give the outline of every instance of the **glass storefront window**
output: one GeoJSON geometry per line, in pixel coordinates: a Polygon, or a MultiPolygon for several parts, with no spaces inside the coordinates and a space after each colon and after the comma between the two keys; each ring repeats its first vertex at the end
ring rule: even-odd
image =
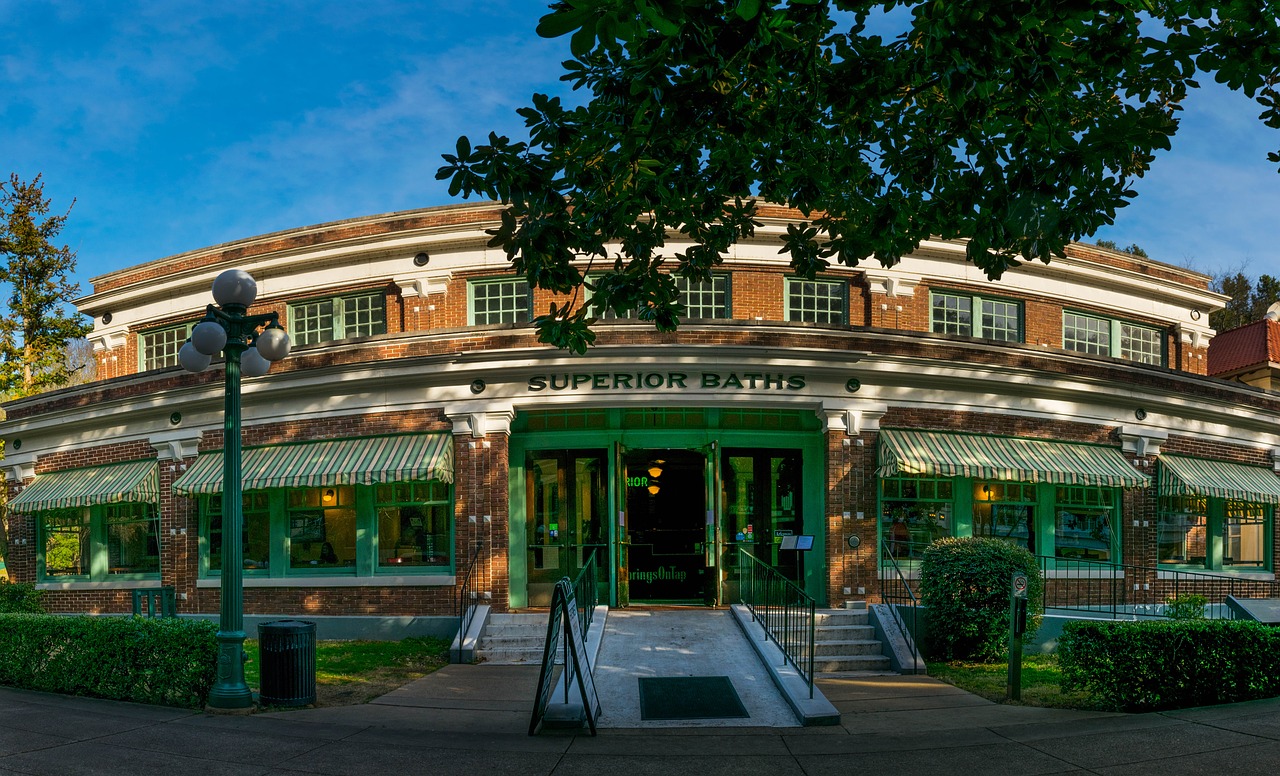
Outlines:
{"type": "MultiPolygon", "coordinates": [[[[598,568],[603,569],[608,561],[608,547],[605,521],[608,493],[605,479],[608,469],[604,451],[558,451],[529,452],[526,458],[526,555],[529,603],[534,606],[549,606],[554,585],[563,576],[573,577],[596,552],[598,568]]],[[[602,575],[606,598],[608,573],[602,575]]]]}
{"type": "Polygon", "coordinates": [[[1033,554],[1037,553],[1035,514],[1036,502],[1035,485],[1028,483],[996,482],[979,482],[975,484],[973,532],[975,536],[994,538],[1025,548],[1033,554]]]}
{"type": "Polygon", "coordinates": [[[1230,500],[1225,503],[1225,512],[1223,524],[1223,567],[1264,568],[1266,562],[1265,551],[1267,514],[1270,508],[1263,504],[1230,500]]]}
{"type": "Polygon", "coordinates": [[[450,566],[450,558],[452,514],[448,485],[434,481],[426,483],[402,483],[377,486],[375,492],[378,521],[378,562],[380,570],[393,570],[406,567],[435,566],[450,566]]]}
{"type": "MultiPolygon", "coordinates": [[[[242,538],[243,568],[247,571],[267,571],[270,566],[270,517],[268,492],[255,491],[242,494],[242,538]]],[[[209,571],[220,571],[222,567],[222,533],[221,494],[206,497],[205,508],[208,515],[208,535],[209,571]]]]}
{"type": "Polygon", "coordinates": [[[1157,543],[1157,559],[1160,564],[1188,564],[1204,566],[1208,558],[1208,498],[1192,496],[1166,496],[1161,499],[1161,509],[1158,522],[1157,543]]]}
{"type": "Polygon", "coordinates": [[[289,550],[289,567],[294,570],[353,569],[356,563],[356,515],[354,489],[351,485],[315,488],[293,489],[287,490],[287,531],[289,550]]]}
{"type": "Polygon", "coordinates": [[[160,574],[159,537],[159,515],[154,505],[141,503],[109,504],[103,507],[106,527],[107,573],[113,575],[138,574],[160,574]]]}
{"type": "Polygon", "coordinates": [[[1116,498],[1114,489],[1098,487],[1058,487],[1055,494],[1054,553],[1056,557],[1097,561],[1111,561],[1113,557],[1113,545],[1116,498]]]}
{"type": "Polygon", "coordinates": [[[881,531],[889,554],[896,559],[918,559],[929,544],[938,539],[953,535],[953,507],[954,489],[952,480],[917,477],[900,477],[881,479],[881,531]]]}
{"type": "Polygon", "coordinates": [[[46,577],[89,576],[90,540],[89,509],[75,508],[51,510],[41,513],[44,542],[44,573],[46,577]]]}

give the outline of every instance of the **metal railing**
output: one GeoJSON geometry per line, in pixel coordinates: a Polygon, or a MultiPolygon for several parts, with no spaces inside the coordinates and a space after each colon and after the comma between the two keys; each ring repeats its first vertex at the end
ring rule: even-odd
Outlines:
{"type": "Polygon", "coordinates": [[[785,662],[789,662],[807,683],[810,697],[813,698],[815,653],[815,620],[816,602],[798,586],[770,565],[766,564],[743,549],[738,549],[742,604],[751,612],[754,621],[760,622],[764,630],[766,639],[772,639],[782,651],[785,662]]]}
{"type": "Polygon", "coordinates": [[[925,663],[916,644],[919,622],[918,611],[919,601],[908,580],[899,567],[888,543],[882,540],[881,545],[882,556],[893,576],[887,577],[882,573],[880,581],[881,593],[881,601],[887,606],[903,636],[912,658],[911,674],[919,674],[925,663]],[[901,606],[909,609],[908,623],[903,620],[900,610],[901,606]]]}
{"type": "Polygon", "coordinates": [[[576,604],[584,638],[588,632],[593,620],[594,609],[599,601],[599,593],[597,583],[597,553],[594,549],[573,582],[576,604]]]}
{"type": "Polygon", "coordinates": [[[1095,560],[1061,558],[1053,556],[1037,556],[1045,587],[1044,608],[1107,614],[1114,618],[1165,617],[1167,603],[1189,596],[1202,596],[1206,599],[1205,617],[1211,619],[1233,619],[1233,612],[1225,604],[1226,597],[1277,597],[1280,593],[1280,584],[1271,579],[1251,579],[1247,576],[1186,571],[1095,560]]]}
{"type": "Polygon", "coordinates": [[[483,542],[477,541],[471,553],[464,572],[458,594],[457,608],[458,624],[458,649],[454,662],[462,663],[463,648],[467,631],[476,613],[476,607],[470,603],[477,597],[472,588],[472,581],[473,573],[483,546],[483,542]]]}

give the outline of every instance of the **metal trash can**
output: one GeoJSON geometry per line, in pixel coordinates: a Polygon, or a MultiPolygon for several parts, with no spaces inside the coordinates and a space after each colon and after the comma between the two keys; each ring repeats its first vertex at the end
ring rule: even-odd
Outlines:
{"type": "Polygon", "coordinates": [[[260,665],[260,702],[264,705],[291,706],[303,706],[316,703],[316,623],[292,619],[263,623],[258,626],[260,665]]]}

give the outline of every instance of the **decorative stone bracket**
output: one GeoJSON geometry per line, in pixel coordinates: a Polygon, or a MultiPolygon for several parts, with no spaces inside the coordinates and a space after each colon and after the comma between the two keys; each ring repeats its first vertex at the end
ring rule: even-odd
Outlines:
{"type": "Polygon", "coordinates": [[[892,298],[913,296],[915,287],[921,282],[921,276],[907,276],[897,271],[878,269],[867,269],[864,274],[872,294],[882,294],[892,298]]]}
{"type": "Polygon", "coordinates": [[[460,404],[445,407],[445,414],[453,424],[453,434],[458,435],[468,434],[473,437],[478,438],[493,434],[509,435],[516,410],[510,405],[502,405],[486,404],[482,405],[460,404]]]}
{"type": "Polygon", "coordinates": [[[148,443],[156,450],[158,461],[179,460],[195,457],[198,453],[198,446],[204,433],[198,430],[183,430],[183,431],[158,434],[151,437],[148,443]]]}
{"type": "Polygon", "coordinates": [[[452,279],[452,272],[437,272],[419,276],[406,276],[393,278],[393,282],[401,289],[401,295],[406,298],[419,297],[424,297],[431,294],[441,294],[446,292],[448,282],[452,279]]]}
{"type": "Polygon", "coordinates": [[[36,455],[32,454],[24,456],[9,452],[4,459],[4,471],[9,483],[16,483],[20,484],[35,476],[36,455]]]}
{"type": "Polygon", "coordinates": [[[880,419],[886,414],[888,409],[886,405],[869,403],[845,404],[835,404],[824,401],[822,408],[817,412],[823,423],[823,432],[844,431],[847,435],[856,436],[865,431],[878,432],[880,419]]]}
{"type": "Polygon", "coordinates": [[[1161,445],[1168,441],[1168,432],[1161,429],[1140,426],[1126,425],[1121,428],[1120,433],[1123,451],[1137,458],[1157,457],[1161,451],[1161,445]]]}

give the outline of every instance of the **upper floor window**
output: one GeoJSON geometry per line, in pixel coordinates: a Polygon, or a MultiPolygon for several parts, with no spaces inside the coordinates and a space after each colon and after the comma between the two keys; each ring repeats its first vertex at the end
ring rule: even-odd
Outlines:
{"type": "Polygon", "coordinates": [[[376,335],[386,333],[385,299],[382,292],[318,299],[289,305],[289,335],[297,345],[308,345],[321,342],[376,335]]]}
{"type": "Polygon", "coordinates": [[[1159,329],[1102,317],[1064,311],[1063,320],[1063,344],[1066,349],[1089,354],[1117,357],[1145,364],[1162,365],[1164,361],[1162,337],[1159,329]]]}
{"type": "Polygon", "coordinates": [[[842,325],[846,323],[847,297],[847,285],[844,281],[828,280],[808,280],[793,278],[786,278],[786,299],[787,317],[789,321],[833,324],[842,325]]]}
{"type": "Polygon", "coordinates": [[[469,321],[471,325],[479,325],[528,322],[531,318],[532,301],[527,280],[523,278],[472,281],[468,288],[469,321]]]}
{"type": "Polygon", "coordinates": [[[936,333],[952,334],[1015,342],[1023,341],[1023,320],[1021,304],[1016,302],[947,292],[932,292],[931,297],[931,309],[932,331],[936,333]]]}
{"type": "Polygon", "coordinates": [[[695,281],[682,277],[675,278],[681,304],[685,309],[685,317],[692,319],[721,319],[731,317],[730,307],[729,280],[728,275],[713,275],[708,281],[695,281]]]}
{"type": "Polygon", "coordinates": [[[191,322],[190,323],[139,333],[139,349],[140,367],[143,371],[168,367],[178,365],[178,352],[190,334],[191,322]]]}

